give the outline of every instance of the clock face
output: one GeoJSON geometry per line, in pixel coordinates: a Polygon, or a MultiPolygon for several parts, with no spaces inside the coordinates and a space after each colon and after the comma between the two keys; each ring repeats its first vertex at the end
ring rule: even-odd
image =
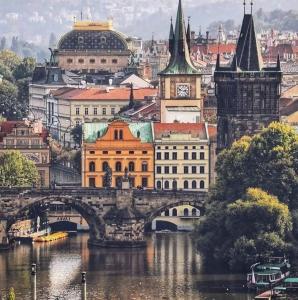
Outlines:
{"type": "Polygon", "coordinates": [[[189,97],[190,95],[190,88],[188,84],[181,84],[177,85],[177,96],[180,97],[189,97]]]}

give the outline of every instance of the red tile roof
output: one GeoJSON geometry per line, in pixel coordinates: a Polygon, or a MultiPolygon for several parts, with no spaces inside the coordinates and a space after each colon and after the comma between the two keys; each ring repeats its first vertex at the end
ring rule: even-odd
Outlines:
{"type": "MultiPolygon", "coordinates": [[[[59,90],[53,92],[53,95],[59,98],[72,101],[84,100],[89,101],[89,100],[100,101],[110,100],[113,101],[127,101],[130,99],[130,95],[131,91],[130,88],[115,88],[107,90],[108,89],[93,88],[88,89],[70,89],[69,91],[65,91],[59,92],[59,90]]],[[[148,88],[142,88],[140,89],[134,89],[134,99],[143,101],[148,97],[156,97],[158,94],[158,89],[148,88]]]]}
{"type": "Polygon", "coordinates": [[[221,45],[215,44],[211,44],[207,45],[203,45],[195,46],[192,48],[192,52],[197,52],[198,48],[201,53],[206,55],[209,54],[216,54],[220,53],[221,54],[226,53],[231,54],[236,52],[236,44],[219,44],[221,45]]]}
{"type": "Polygon", "coordinates": [[[202,139],[206,139],[207,137],[205,123],[155,123],[154,126],[155,137],[161,137],[165,134],[174,133],[182,133],[187,134],[191,133],[192,135],[196,137],[200,137],[202,139]]]}

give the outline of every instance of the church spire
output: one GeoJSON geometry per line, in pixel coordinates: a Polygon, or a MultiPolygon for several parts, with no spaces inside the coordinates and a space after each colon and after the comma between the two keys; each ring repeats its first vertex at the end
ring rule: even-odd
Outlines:
{"type": "Polygon", "coordinates": [[[170,60],[169,64],[165,70],[160,73],[164,75],[169,74],[200,74],[198,70],[194,66],[190,56],[186,33],[184,17],[182,6],[182,2],[183,1],[179,0],[174,36],[174,44],[173,53],[170,60]]]}
{"type": "Polygon", "coordinates": [[[188,21],[187,32],[186,34],[188,47],[191,52],[191,36],[190,21],[190,17],[188,17],[188,21]]]}
{"type": "Polygon", "coordinates": [[[172,57],[174,51],[174,47],[175,39],[174,30],[172,21],[172,17],[171,20],[170,30],[169,41],[169,51],[172,57]]]}

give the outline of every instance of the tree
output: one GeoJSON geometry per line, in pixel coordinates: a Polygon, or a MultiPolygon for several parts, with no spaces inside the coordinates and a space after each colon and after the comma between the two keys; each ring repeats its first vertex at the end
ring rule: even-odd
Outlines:
{"type": "Polygon", "coordinates": [[[0,43],[0,51],[5,50],[6,46],[6,38],[4,37],[2,37],[0,43]]]}
{"type": "Polygon", "coordinates": [[[292,208],[298,207],[298,201],[297,197],[298,187],[298,136],[294,129],[287,125],[279,123],[272,123],[268,128],[263,130],[260,134],[256,135],[251,138],[245,137],[233,144],[231,148],[223,151],[218,157],[216,169],[218,175],[215,187],[215,192],[212,198],[213,200],[228,201],[232,202],[241,197],[249,187],[258,187],[276,196],[284,203],[289,203],[292,208]]]}
{"type": "Polygon", "coordinates": [[[21,118],[22,114],[21,113],[21,107],[19,103],[18,102],[18,90],[16,86],[9,82],[5,80],[4,79],[0,85],[0,113],[8,120],[13,120],[17,118],[21,118]]]}
{"type": "Polygon", "coordinates": [[[27,116],[28,115],[29,99],[29,84],[30,80],[27,78],[23,78],[25,79],[21,79],[16,82],[16,85],[18,89],[18,98],[19,110],[18,112],[19,114],[22,118],[27,116]]]}
{"type": "Polygon", "coordinates": [[[229,204],[227,202],[217,205],[213,204],[208,210],[206,216],[198,226],[195,232],[195,236],[197,240],[197,246],[207,259],[215,260],[217,262],[223,262],[229,265],[231,269],[237,270],[246,268],[256,260],[256,256],[265,258],[274,255],[285,255],[289,250],[289,245],[285,242],[288,235],[292,229],[291,215],[287,205],[280,203],[277,198],[259,189],[250,188],[241,199],[229,204]]]}
{"type": "Polygon", "coordinates": [[[3,79],[4,79],[11,82],[14,80],[13,75],[11,71],[7,66],[3,64],[4,63],[0,61],[0,73],[3,77],[3,79]]]}
{"type": "Polygon", "coordinates": [[[14,288],[10,288],[9,294],[7,298],[7,300],[15,300],[16,299],[15,295],[14,288]]]}
{"type": "Polygon", "coordinates": [[[12,71],[21,63],[21,59],[19,58],[17,54],[9,50],[5,50],[0,52],[0,62],[4,64],[6,66],[12,71]]]}
{"type": "Polygon", "coordinates": [[[28,159],[18,151],[9,151],[4,153],[4,154],[0,156],[0,187],[29,187],[37,185],[39,181],[39,175],[37,169],[35,165],[32,161],[28,159]]]}
{"type": "Polygon", "coordinates": [[[78,125],[71,130],[71,135],[76,145],[80,146],[82,142],[83,133],[82,126],[83,125],[78,125]]]}
{"type": "Polygon", "coordinates": [[[33,72],[35,68],[36,63],[35,59],[34,59],[30,57],[27,57],[23,59],[20,64],[17,65],[13,72],[13,74],[16,80],[27,78],[32,76],[33,72]]]}

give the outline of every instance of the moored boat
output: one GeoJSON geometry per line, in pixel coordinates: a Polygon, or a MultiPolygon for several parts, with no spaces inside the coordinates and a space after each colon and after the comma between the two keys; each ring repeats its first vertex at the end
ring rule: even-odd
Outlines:
{"type": "Polygon", "coordinates": [[[284,258],[281,258],[270,258],[267,263],[262,264],[258,263],[251,266],[251,273],[247,274],[247,284],[248,288],[253,289],[258,289],[265,290],[271,288],[275,286],[281,282],[290,275],[290,264],[288,260],[284,258]]]}
{"type": "Polygon", "coordinates": [[[298,292],[298,277],[288,277],[283,281],[281,285],[275,287],[274,289],[275,291],[279,291],[287,294],[296,293],[298,292]]]}

